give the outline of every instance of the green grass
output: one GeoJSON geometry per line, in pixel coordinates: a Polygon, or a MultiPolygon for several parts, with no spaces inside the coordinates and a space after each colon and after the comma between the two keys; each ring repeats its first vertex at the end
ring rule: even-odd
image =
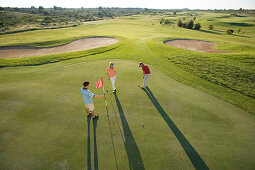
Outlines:
{"type": "Polygon", "coordinates": [[[142,81],[142,73],[137,62],[120,60],[88,61],[84,58],[80,58],[50,65],[34,66],[2,69],[0,73],[1,91],[1,129],[1,148],[0,161],[1,169],[50,169],[55,168],[88,169],[88,158],[91,158],[91,167],[98,165],[99,169],[116,169],[116,161],[119,169],[127,169],[131,166],[142,168],[141,164],[147,169],[192,169],[193,165],[181,144],[189,148],[183,141],[175,136],[176,130],[172,130],[168,124],[169,119],[173,121],[175,125],[210,169],[251,169],[254,165],[254,138],[254,117],[238,108],[210,95],[182,84],[178,82],[151,66],[152,74],[149,80],[149,86],[153,96],[153,100],[143,91],[137,87],[142,81]],[[110,83],[106,79],[105,71],[109,61],[113,61],[116,65],[117,77],[117,101],[112,93],[107,93],[107,100],[109,109],[111,132],[110,130],[103,99],[95,99],[95,112],[100,115],[100,119],[97,123],[96,134],[96,146],[94,139],[93,123],[91,119],[89,132],[90,138],[88,138],[88,124],[82,99],[79,92],[83,80],[89,80],[91,83],[90,90],[97,94],[102,94],[102,89],[96,89],[95,84],[102,75],[105,87],[111,91],[110,83]],[[134,159],[142,161],[139,166],[134,159]],[[164,120],[163,116],[164,112],[168,118],[164,120]],[[114,144],[113,151],[111,136],[114,144]],[[91,147],[88,148],[88,139],[91,147]],[[144,129],[140,124],[144,123],[144,129]]]}
{"type": "Polygon", "coordinates": [[[1,116],[0,123],[0,169],[59,169],[63,168],[78,169],[87,169],[88,145],[87,121],[84,115],[84,109],[79,90],[83,81],[87,80],[91,81],[91,90],[97,94],[101,94],[101,89],[94,89],[96,81],[102,76],[108,89],[105,72],[108,63],[112,60],[116,63],[117,74],[118,99],[107,93],[107,100],[110,110],[110,116],[111,134],[105,111],[103,99],[96,99],[96,111],[101,116],[96,130],[97,155],[94,155],[94,139],[93,122],[90,123],[91,167],[98,161],[99,169],[114,169],[117,163],[119,169],[127,169],[131,166],[149,169],[168,169],[170,164],[172,169],[189,169],[196,166],[196,160],[189,159],[190,155],[185,153],[185,148],[192,146],[201,158],[210,169],[253,169],[255,156],[253,152],[254,148],[254,116],[255,112],[254,89],[254,26],[242,28],[244,34],[226,35],[224,30],[230,28],[222,22],[246,23],[250,21],[252,17],[237,17],[217,18],[223,14],[202,13],[197,12],[196,17],[203,27],[201,31],[190,30],[179,28],[175,25],[163,26],[159,24],[160,16],[135,16],[123,17],[113,20],[102,21],[84,25],[56,30],[41,30],[4,35],[0,35],[0,46],[22,45],[43,46],[53,46],[63,44],[84,36],[109,36],[118,38],[120,42],[110,46],[90,50],[44,56],[38,56],[19,59],[0,59],[0,97],[1,116]],[[174,38],[206,40],[218,43],[216,49],[234,52],[229,54],[218,54],[200,53],[172,47],[163,44],[164,40],[174,38]],[[152,74],[149,83],[153,96],[144,92],[137,88],[141,81],[141,72],[137,65],[140,61],[144,62],[152,68],[152,74]],[[205,26],[213,23],[216,30],[208,31],[205,26]],[[142,160],[142,164],[137,165],[135,159],[142,160]],[[183,145],[185,141],[182,135],[188,140],[189,144],[183,145]],[[115,157],[112,144],[111,135],[114,143],[115,157]],[[140,127],[142,122],[146,128],[140,127]],[[177,127],[182,134],[178,132],[177,127]]]}
{"type": "MultiPolygon", "coordinates": [[[[219,33],[215,34],[215,31],[211,31],[203,30],[199,31],[191,30],[171,26],[162,26],[158,23],[160,18],[156,16],[135,16],[131,17],[122,17],[118,19],[101,22],[79,26],[74,28],[65,28],[57,30],[44,30],[20,33],[12,35],[4,35],[0,36],[0,45],[4,46],[15,45],[28,45],[45,47],[46,46],[54,46],[69,42],[80,37],[95,36],[110,36],[118,38],[121,42],[110,46],[86,51],[35,57],[16,59],[0,59],[0,67],[12,66],[45,64],[55,62],[97,54],[112,50],[112,52],[104,55],[100,55],[96,59],[119,58],[146,62],[156,66],[162,66],[158,68],[179,81],[193,86],[223,99],[253,114],[254,114],[254,95],[255,97],[254,77],[255,73],[254,66],[254,39],[241,36],[227,35],[224,33],[219,33]],[[219,44],[215,49],[230,51],[230,54],[218,54],[202,53],[185,50],[167,46],[162,43],[164,40],[176,38],[196,39],[215,42],[219,44]],[[190,83],[190,74],[196,78],[192,77],[192,83],[190,83]],[[178,76],[174,75],[173,72],[179,72],[178,76]],[[207,81],[213,83],[208,85],[207,81]],[[201,81],[201,79],[207,82],[201,81]],[[227,88],[221,88],[222,86],[227,88]]],[[[218,19],[216,14],[209,14],[204,13],[201,17],[197,16],[197,20],[208,20],[208,17],[215,19],[217,23],[226,18],[218,19]]],[[[242,22],[243,17],[235,17],[236,22],[242,22]]],[[[249,16],[244,18],[248,20],[249,16]]]]}

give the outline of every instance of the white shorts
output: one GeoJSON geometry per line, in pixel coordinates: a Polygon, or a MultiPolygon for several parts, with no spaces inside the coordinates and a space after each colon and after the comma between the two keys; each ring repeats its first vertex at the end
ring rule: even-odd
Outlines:
{"type": "Polygon", "coordinates": [[[92,103],[90,104],[85,104],[85,108],[89,109],[89,111],[94,111],[94,104],[92,103]]]}

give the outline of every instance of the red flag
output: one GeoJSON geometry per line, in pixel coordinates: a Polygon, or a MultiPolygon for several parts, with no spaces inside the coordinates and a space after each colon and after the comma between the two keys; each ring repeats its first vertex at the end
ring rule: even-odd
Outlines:
{"type": "Polygon", "coordinates": [[[102,76],[98,82],[97,81],[96,88],[99,88],[104,85],[103,84],[102,76]]]}

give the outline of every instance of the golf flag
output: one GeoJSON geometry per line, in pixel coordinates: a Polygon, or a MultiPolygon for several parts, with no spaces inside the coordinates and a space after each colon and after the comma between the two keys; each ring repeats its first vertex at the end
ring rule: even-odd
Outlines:
{"type": "Polygon", "coordinates": [[[104,85],[103,84],[102,76],[98,82],[97,81],[96,88],[99,88],[104,85]]]}

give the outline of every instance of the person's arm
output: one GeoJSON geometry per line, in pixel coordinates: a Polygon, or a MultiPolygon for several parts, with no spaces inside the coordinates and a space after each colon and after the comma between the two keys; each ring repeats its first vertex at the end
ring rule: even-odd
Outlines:
{"type": "Polygon", "coordinates": [[[109,67],[107,70],[108,79],[109,78],[110,80],[109,70],[108,72],[109,67]]]}
{"type": "Polygon", "coordinates": [[[105,95],[94,95],[94,98],[105,98],[105,95]]]}

